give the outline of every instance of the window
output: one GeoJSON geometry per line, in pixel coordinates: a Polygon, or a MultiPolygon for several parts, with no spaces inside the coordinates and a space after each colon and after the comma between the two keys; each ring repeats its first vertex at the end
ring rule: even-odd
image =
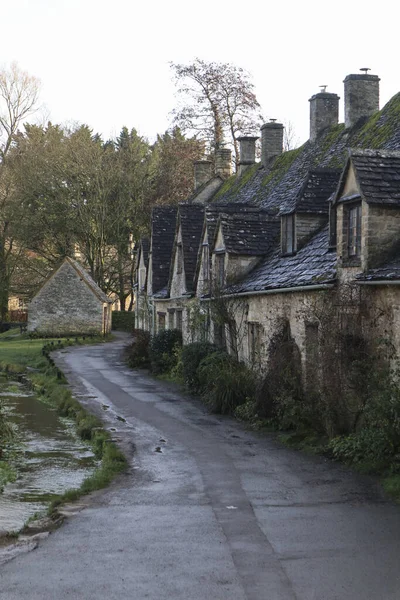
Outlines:
{"type": "Polygon", "coordinates": [[[182,273],[183,269],[183,259],[182,244],[180,243],[178,244],[177,245],[177,272],[178,274],[182,273]]]}
{"type": "Polygon", "coordinates": [[[248,333],[249,355],[249,360],[252,365],[259,365],[261,360],[261,327],[260,323],[252,322],[248,322],[248,333]]]}
{"type": "Polygon", "coordinates": [[[175,309],[169,309],[168,312],[168,327],[169,329],[173,329],[174,327],[174,319],[175,309]]]}
{"type": "Polygon", "coordinates": [[[224,286],[225,282],[225,252],[221,252],[217,254],[216,254],[215,258],[216,262],[216,284],[221,288],[224,286]]]}
{"type": "Polygon", "coordinates": [[[166,317],[165,313],[158,312],[158,331],[164,330],[166,325],[166,317]]]}
{"type": "Polygon", "coordinates": [[[348,236],[347,241],[348,257],[360,257],[361,253],[361,205],[357,205],[349,208],[348,213],[348,236]]]}
{"type": "Polygon", "coordinates": [[[202,254],[203,252],[202,261],[202,273],[203,281],[206,282],[209,280],[209,273],[210,269],[209,260],[209,248],[208,244],[204,244],[203,247],[202,254]]]}
{"type": "Polygon", "coordinates": [[[282,254],[291,254],[295,252],[295,228],[294,224],[295,218],[295,214],[286,215],[281,218],[281,237],[282,245],[281,243],[282,250],[282,254]]]}
{"type": "Polygon", "coordinates": [[[182,310],[180,309],[181,310],[176,310],[176,329],[177,329],[182,332],[182,310]]]}

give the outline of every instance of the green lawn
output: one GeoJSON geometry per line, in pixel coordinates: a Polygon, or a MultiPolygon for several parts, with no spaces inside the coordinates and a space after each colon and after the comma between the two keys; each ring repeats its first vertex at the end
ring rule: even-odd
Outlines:
{"type": "Polygon", "coordinates": [[[10,332],[6,332],[0,335],[0,370],[4,370],[17,371],[24,370],[26,366],[39,367],[45,363],[45,359],[42,355],[42,347],[49,340],[35,339],[31,339],[25,334],[10,334],[10,332]]]}

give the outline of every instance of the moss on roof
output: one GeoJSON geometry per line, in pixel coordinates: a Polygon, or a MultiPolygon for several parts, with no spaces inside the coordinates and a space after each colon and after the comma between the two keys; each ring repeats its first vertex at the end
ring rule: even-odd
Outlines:
{"type": "Polygon", "coordinates": [[[350,129],[346,129],[344,124],[338,124],[322,132],[314,142],[308,141],[299,148],[281,154],[267,170],[259,162],[249,168],[241,178],[234,175],[225,181],[213,199],[219,203],[241,203],[257,205],[272,212],[283,211],[298,193],[308,176],[310,171],[321,168],[342,169],[346,163],[349,148],[378,148],[391,150],[400,149],[400,92],[390,100],[382,110],[377,112],[368,119],[360,122],[350,129]]]}

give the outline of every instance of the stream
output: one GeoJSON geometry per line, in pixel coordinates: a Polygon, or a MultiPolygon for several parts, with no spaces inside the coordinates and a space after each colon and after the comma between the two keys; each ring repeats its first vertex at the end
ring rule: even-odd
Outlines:
{"type": "Polygon", "coordinates": [[[53,498],[71,488],[78,488],[86,477],[94,471],[97,462],[89,446],[76,435],[74,423],[71,419],[60,417],[54,408],[38,400],[32,392],[20,382],[0,379],[0,398],[8,418],[17,428],[17,441],[12,443],[3,455],[17,472],[16,480],[5,485],[0,495],[0,533],[19,530],[29,517],[45,511],[53,498]]]}

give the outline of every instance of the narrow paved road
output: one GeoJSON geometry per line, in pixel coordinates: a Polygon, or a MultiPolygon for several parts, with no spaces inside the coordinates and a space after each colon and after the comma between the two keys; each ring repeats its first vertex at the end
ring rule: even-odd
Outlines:
{"type": "Polygon", "coordinates": [[[73,516],[33,552],[20,556],[0,567],[0,600],[114,600],[400,600],[400,508],[387,501],[373,483],[323,459],[305,456],[284,448],[273,440],[245,431],[243,427],[231,420],[208,414],[198,402],[182,397],[173,388],[128,368],[121,362],[122,340],[112,344],[77,348],[61,353],[58,360],[82,402],[101,415],[130,454],[131,469],[113,488],[94,496],[85,508],[73,516]]]}

